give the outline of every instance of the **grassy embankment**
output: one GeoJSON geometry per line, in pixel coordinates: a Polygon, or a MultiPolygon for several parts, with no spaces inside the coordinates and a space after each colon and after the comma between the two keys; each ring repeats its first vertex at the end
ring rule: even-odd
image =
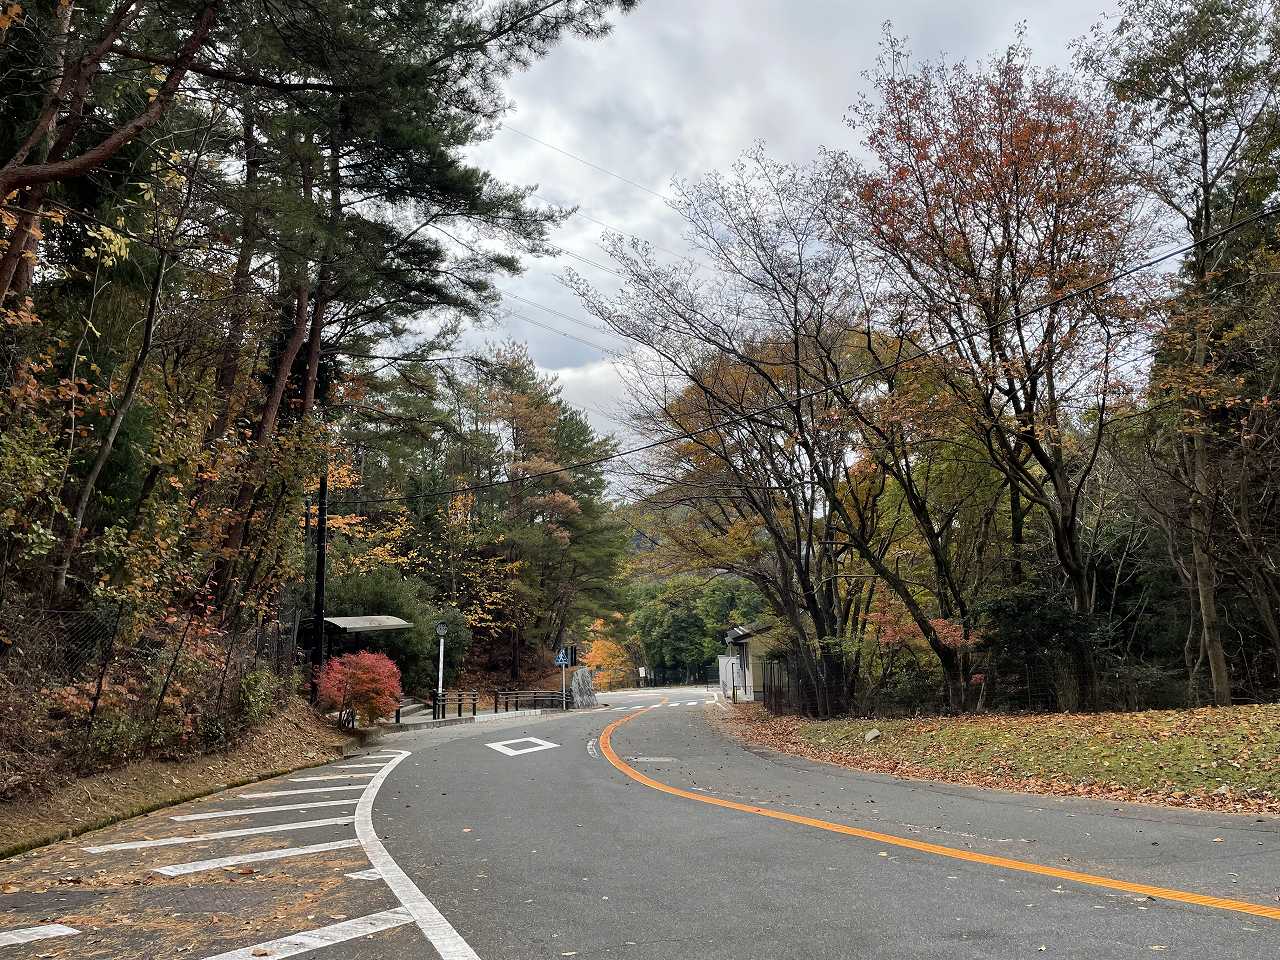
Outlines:
{"type": "Polygon", "coordinates": [[[738,733],[754,743],[836,764],[904,776],[1043,793],[1080,795],[1236,811],[1280,812],[1280,704],[1213,709],[1065,715],[979,716],[952,718],[809,721],[799,718],[772,718],[756,707],[741,709],[735,724],[738,733]],[[881,734],[867,743],[867,735],[875,729],[881,734]]]}

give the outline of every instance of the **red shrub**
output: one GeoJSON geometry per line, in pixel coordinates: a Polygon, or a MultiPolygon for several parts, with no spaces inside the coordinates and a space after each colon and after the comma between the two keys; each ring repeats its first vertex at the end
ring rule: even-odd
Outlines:
{"type": "Polygon", "coordinates": [[[392,660],[384,654],[365,652],[344,655],[327,661],[321,669],[318,683],[320,703],[323,709],[343,712],[351,710],[368,725],[394,713],[401,696],[400,671],[392,660]]]}

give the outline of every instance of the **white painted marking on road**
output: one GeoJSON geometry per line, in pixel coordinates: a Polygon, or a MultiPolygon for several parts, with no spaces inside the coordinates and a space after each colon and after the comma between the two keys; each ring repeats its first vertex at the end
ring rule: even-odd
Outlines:
{"type": "Polygon", "coordinates": [[[355,829],[359,840],[370,862],[399,901],[412,915],[418,926],[443,960],[479,960],[478,956],[448,921],[395,862],[378,838],[372,824],[372,805],[382,783],[399,762],[409,755],[406,751],[379,772],[361,798],[357,808],[355,829]]]}
{"type": "Polygon", "coordinates": [[[227,830],[205,834],[116,843],[82,848],[85,852],[95,854],[115,851],[143,849],[202,842],[207,842],[233,838],[330,826],[350,824],[354,822],[354,815],[305,821],[296,823],[227,830]]]}
{"type": "MultiPolygon", "coordinates": [[[[629,708],[625,706],[620,706],[611,709],[614,711],[623,711],[629,709],[629,708]]],[[[630,708],[631,710],[635,708],[630,708]]]]}
{"type": "Polygon", "coordinates": [[[685,702],[685,705],[693,706],[694,705],[698,705],[700,701],[694,700],[690,701],[685,702]]]}
{"type": "Polygon", "coordinates": [[[352,791],[362,791],[368,786],[364,784],[351,785],[292,789],[238,794],[238,798],[251,799],[316,794],[352,791]]]}
{"type": "Polygon", "coordinates": [[[637,705],[629,707],[628,709],[633,710],[640,710],[647,709],[647,705],[637,705]]]}
{"type": "Polygon", "coordinates": [[[530,753],[558,747],[560,745],[531,736],[504,741],[484,744],[490,748],[509,757],[515,757],[530,753]],[[513,744],[531,744],[531,746],[516,748],[513,744]]]}
{"type": "Polygon", "coordinates": [[[381,876],[376,869],[371,868],[366,870],[348,873],[345,876],[352,879],[373,881],[374,880],[380,880],[381,876]]]}
{"type": "Polygon", "coordinates": [[[41,925],[4,931],[0,931],[0,946],[5,946],[23,944],[45,939],[76,935],[80,933],[78,929],[60,924],[43,924],[41,925]]]}
{"type": "Polygon", "coordinates": [[[667,704],[667,706],[672,707],[677,707],[681,705],[681,703],[677,701],[678,702],[671,702],[667,704]]]}
{"type": "Polygon", "coordinates": [[[290,782],[313,782],[357,779],[368,779],[374,777],[376,774],[342,774],[340,775],[332,775],[290,778],[290,782]]]}
{"type": "Polygon", "coordinates": [[[599,755],[597,747],[597,740],[593,738],[587,743],[587,751],[590,757],[594,759],[599,759],[599,755]]]}
{"type": "Polygon", "coordinates": [[[291,804],[212,811],[203,813],[171,816],[171,820],[182,822],[225,818],[290,811],[304,811],[313,809],[356,804],[358,799],[345,799],[347,800],[317,801],[299,804],[291,804]]]}
{"type": "Polygon", "coordinates": [[[151,871],[172,877],[186,875],[231,866],[270,861],[326,852],[360,846],[360,841],[355,839],[344,840],[292,848],[284,848],[171,865],[155,868],[151,871]]]}
{"type": "Polygon", "coordinates": [[[413,922],[413,915],[404,907],[345,921],[271,941],[219,954],[206,960],[254,960],[258,958],[282,958],[294,956],[398,927],[413,922]]]}
{"type": "Polygon", "coordinates": [[[381,763],[364,763],[362,764],[352,764],[338,765],[333,769],[379,769],[385,764],[381,763]]]}

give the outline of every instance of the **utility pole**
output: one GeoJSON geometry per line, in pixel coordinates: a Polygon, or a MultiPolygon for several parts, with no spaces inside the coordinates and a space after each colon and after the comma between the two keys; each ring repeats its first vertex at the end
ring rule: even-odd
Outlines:
{"type": "Polygon", "coordinates": [[[327,458],[320,477],[317,504],[315,583],[312,622],[313,631],[311,656],[312,674],[310,689],[310,699],[313,704],[318,701],[318,675],[323,662],[324,650],[325,583],[326,577],[327,521],[328,493],[327,487],[328,468],[327,458]]]}

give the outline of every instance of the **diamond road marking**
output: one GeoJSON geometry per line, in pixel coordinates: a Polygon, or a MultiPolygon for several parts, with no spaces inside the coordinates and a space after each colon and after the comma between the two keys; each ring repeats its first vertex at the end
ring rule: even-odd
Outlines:
{"type": "Polygon", "coordinates": [[[526,737],[505,741],[488,743],[484,744],[490,748],[509,757],[513,757],[558,747],[560,745],[534,737],[526,737]],[[516,745],[529,745],[527,746],[514,746],[516,745]]]}

